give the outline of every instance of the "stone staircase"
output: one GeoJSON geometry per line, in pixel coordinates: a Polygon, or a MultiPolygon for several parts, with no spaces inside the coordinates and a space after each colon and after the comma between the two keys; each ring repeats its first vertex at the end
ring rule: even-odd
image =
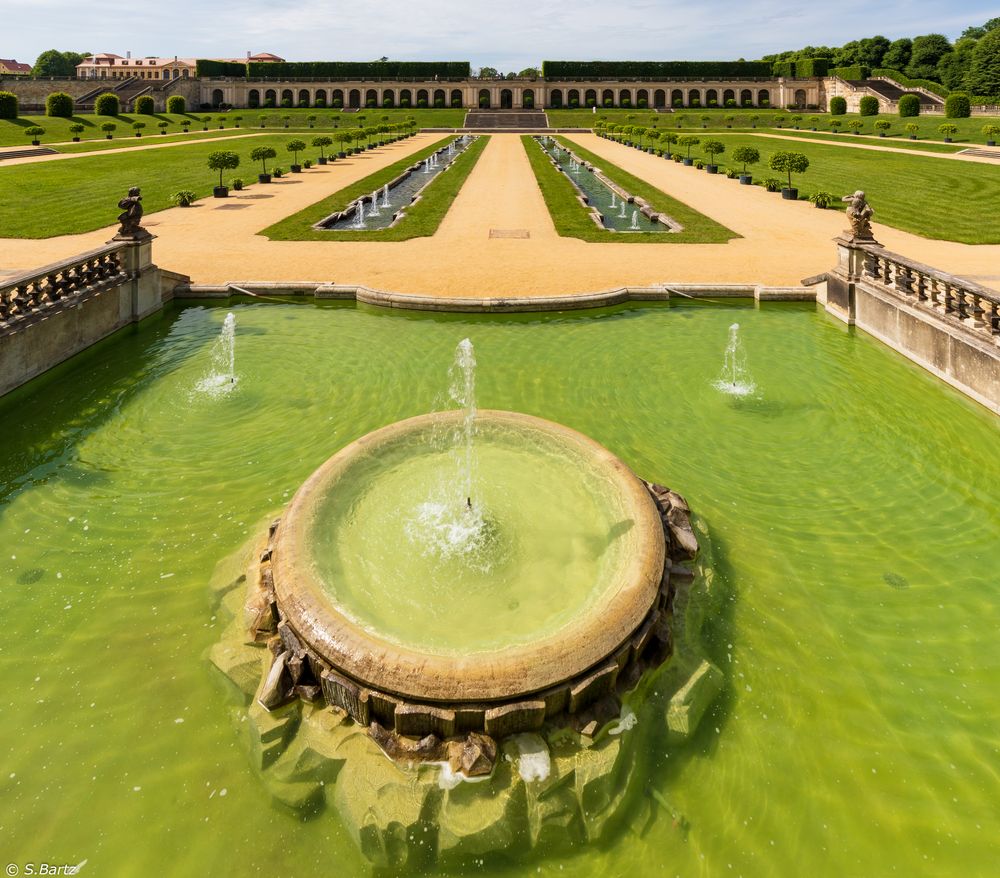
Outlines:
{"type": "Polygon", "coordinates": [[[464,124],[466,129],[523,131],[528,130],[547,130],[549,126],[546,114],[541,110],[478,110],[474,109],[468,111],[464,124]]]}

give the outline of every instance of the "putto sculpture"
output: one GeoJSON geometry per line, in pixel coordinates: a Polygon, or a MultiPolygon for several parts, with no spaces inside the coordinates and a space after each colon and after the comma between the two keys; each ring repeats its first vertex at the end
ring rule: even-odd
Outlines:
{"type": "Polygon", "coordinates": [[[130,187],[128,195],[118,202],[118,207],[122,209],[122,213],[118,217],[120,227],[115,237],[118,241],[122,239],[135,240],[150,237],[150,233],[140,225],[143,214],[142,198],[139,187],[130,187]]]}
{"type": "Polygon", "coordinates": [[[875,241],[871,225],[871,219],[874,212],[867,200],[864,191],[859,190],[854,193],[843,197],[841,201],[849,203],[846,213],[851,226],[852,240],[875,241]]]}

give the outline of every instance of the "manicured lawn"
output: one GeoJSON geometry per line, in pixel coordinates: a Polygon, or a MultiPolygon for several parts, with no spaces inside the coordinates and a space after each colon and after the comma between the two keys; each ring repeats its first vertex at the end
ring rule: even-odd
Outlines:
{"type": "MultiPolygon", "coordinates": [[[[864,189],[875,211],[875,221],[925,237],[974,244],[995,244],[1000,242],[1000,169],[986,164],[956,161],[943,158],[843,148],[812,143],[795,144],[749,134],[712,132],[712,137],[722,139],[728,150],[716,160],[723,174],[734,149],[741,145],[752,145],[760,151],[761,163],[751,168],[756,184],[769,177],[779,179],[782,175],[767,168],[768,158],[776,151],[799,151],[809,157],[810,167],[806,173],[792,176],[800,198],[825,190],[838,198],[857,189],[864,189]]],[[[726,185],[732,185],[732,198],[740,197],[738,181],[723,179],[726,185]]],[[[705,158],[698,145],[692,148],[691,157],[705,158]]],[[[775,193],[775,210],[781,210],[780,195],[775,193]]],[[[683,169],[690,173],[701,173],[692,167],[683,169]]]]}
{"type": "MultiPolygon", "coordinates": [[[[647,234],[639,233],[620,234],[602,230],[595,225],[588,212],[577,200],[577,191],[567,177],[556,169],[538,143],[528,134],[520,138],[559,236],[578,238],[589,242],[608,243],[722,243],[740,236],[725,227],[607,161],[573,143],[571,147],[576,154],[599,167],[607,177],[632,194],[643,198],[658,212],[666,213],[684,226],[684,230],[678,233],[647,234]]],[[[569,145],[564,137],[556,137],[565,146],[569,145]]]]}
{"type": "Polygon", "coordinates": [[[183,115],[166,113],[151,115],[123,114],[115,118],[83,113],[71,119],[41,116],[25,116],[15,120],[0,120],[0,146],[30,145],[31,138],[24,134],[24,129],[36,125],[46,130],[40,139],[43,146],[72,140],[73,134],[68,128],[75,123],[83,125],[82,142],[106,140],[101,125],[107,122],[116,123],[115,140],[133,138],[132,122],[146,123],[142,139],[160,136],[157,122],[168,122],[167,133],[182,135],[181,121],[189,121],[193,139],[207,125],[200,120],[207,116],[211,118],[206,127],[217,132],[222,124],[227,131],[239,124],[242,129],[260,130],[262,115],[266,129],[283,129],[286,121],[290,129],[308,129],[311,124],[317,129],[331,129],[335,127],[357,127],[363,125],[398,124],[412,117],[419,127],[461,127],[466,111],[448,109],[416,110],[384,109],[349,112],[324,108],[305,109],[235,109],[227,112],[211,111],[191,112],[183,115]],[[307,119],[311,115],[318,117],[311,123],[307,119]],[[242,118],[238,124],[235,117],[242,118]]]}
{"type": "MultiPolygon", "coordinates": [[[[287,169],[291,157],[285,148],[292,132],[269,135],[241,139],[232,144],[218,143],[193,144],[185,147],[147,150],[10,166],[0,165],[0,237],[45,238],[94,230],[113,223],[118,213],[117,204],[131,186],[140,185],[146,214],[172,206],[170,195],[180,190],[193,190],[199,198],[209,195],[219,176],[206,167],[208,154],[220,149],[229,149],[241,155],[241,166],[225,176],[226,181],[238,177],[254,183],[261,166],[250,161],[249,154],[256,146],[273,146],[279,157],[268,164],[269,171],[276,165],[287,169]]],[[[318,150],[309,147],[299,160],[318,157],[318,150]]]]}
{"type": "Polygon", "coordinates": [[[416,204],[408,208],[403,219],[395,227],[367,232],[335,231],[319,231],[312,228],[315,223],[344,208],[355,199],[379,189],[408,167],[445,145],[454,138],[447,137],[339,191],[304,210],[290,216],[264,230],[262,234],[273,240],[359,241],[400,241],[434,234],[488,142],[489,136],[481,136],[455,159],[451,167],[433,180],[416,204]]]}

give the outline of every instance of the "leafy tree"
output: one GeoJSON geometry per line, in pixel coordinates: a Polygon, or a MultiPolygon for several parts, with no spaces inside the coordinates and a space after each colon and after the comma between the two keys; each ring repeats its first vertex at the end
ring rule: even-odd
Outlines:
{"type": "Polygon", "coordinates": [[[946,140],[950,140],[959,130],[957,126],[951,123],[945,123],[938,126],[938,131],[946,140]]]}
{"type": "Polygon", "coordinates": [[[690,158],[691,149],[694,145],[698,145],[700,143],[700,139],[692,135],[683,135],[678,140],[678,144],[687,148],[687,157],[690,158]]]}
{"type": "Polygon", "coordinates": [[[499,71],[495,68],[489,66],[480,68],[477,75],[479,79],[497,79],[501,78],[499,71]]]}
{"type": "Polygon", "coordinates": [[[540,72],[538,68],[532,67],[527,68],[523,69],[518,73],[518,77],[523,78],[536,78],[540,76],[540,72]]]}
{"type": "Polygon", "coordinates": [[[908,134],[912,136],[917,134],[920,130],[920,126],[915,123],[907,123],[904,128],[908,134]]]}
{"type": "Polygon", "coordinates": [[[990,29],[977,43],[972,52],[971,61],[966,77],[965,85],[973,94],[988,95],[1000,94],[1000,25],[990,29]]]}
{"type": "Polygon", "coordinates": [[[38,141],[45,133],[45,129],[39,126],[30,126],[25,128],[23,132],[25,136],[30,136],[33,142],[38,141]]]}
{"type": "Polygon", "coordinates": [[[111,139],[114,131],[116,130],[117,126],[115,123],[107,122],[101,125],[101,130],[105,132],[107,139],[111,139]]]}
{"type": "Polygon", "coordinates": [[[324,148],[331,146],[333,142],[332,138],[324,135],[313,138],[311,142],[312,146],[320,149],[320,157],[325,159],[324,148]]]}
{"type": "Polygon", "coordinates": [[[703,150],[707,156],[708,154],[710,164],[716,164],[716,156],[724,153],[726,148],[722,142],[717,140],[706,140],[703,145],[703,150]]]}
{"type": "Polygon", "coordinates": [[[883,58],[882,64],[885,67],[901,71],[905,70],[910,61],[912,50],[912,40],[908,38],[901,38],[892,43],[883,58]]]}
{"type": "Polygon", "coordinates": [[[973,26],[966,28],[961,35],[961,38],[970,38],[976,40],[980,39],[986,35],[989,31],[993,30],[1000,29],[1000,16],[987,21],[983,26],[973,26]]]}
{"type": "Polygon", "coordinates": [[[955,43],[954,50],[944,55],[938,62],[935,79],[951,90],[964,88],[966,76],[971,64],[976,41],[971,39],[960,39],[955,43]]]}
{"type": "Polygon", "coordinates": [[[929,34],[914,38],[910,60],[904,73],[913,78],[933,79],[936,75],[937,66],[942,57],[953,50],[950,41],[943,34],[929,34]]]}
{"type": "Polygon", "coordinates": [[[293,154],[293,164],[298,164],[297,154],[306,149],[306,143],[299,139],[293,139],[286,144],[286,150],[293,154]]]}
{"type": "Polygon", "coordinates": [[[207,163],[210,169],[219,171],[219,187],[223,187],[223,173],[227,170],[232,170],[238,167],[240,163],[240,158],[237,153],[230,151],[215,151],[208,156],[207,163]]]}
{"type": "Polygon", "coordinates": [[[787,174],[788,188],[792,189],[792,173],[804,173],[809,167],[809,160],[806,155],[794,152],[779,151],[771,155],[768,162],[770,169],[778,172],[787,174]]]}
{"type": "Polygon", "coordinates": [[[732,155],[733,160],[743,164],[743,173],[747,174],[747,166],[759,163],[760,159],[760,154],[757,148],[749,146],[740,146],[735,149],[732,155]]]}
{"type": "Polygon", "coordinates": [[[253,149],[250,154],[250,159],[255,162],[262,161],[263,174],[267,174],[266,164],[267,160],[276,158],[277,154],[274,148],[267,146],[260,146],[253,149]]]}
{"type": "Polygon", "coordinates": [[[85,56],[76,52],[63,52],[53,49],[42,52],[36,60],[32,70],[32,76],[71,76],[76,76],[76,65],[82,62],[85,56]]]}

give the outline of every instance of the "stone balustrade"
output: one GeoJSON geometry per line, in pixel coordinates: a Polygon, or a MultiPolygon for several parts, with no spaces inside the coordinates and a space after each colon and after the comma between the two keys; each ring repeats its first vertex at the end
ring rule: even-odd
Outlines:
{"type": "Polygon", "coordinates": [[[862,245],[863,257],[863,279],[894,291],[905,298],[909,304],[930,309],[937,314],[1000,343],[1000,293],[986,289],[972,282],[885,250],[878,245],[862,245]]]}
{"type": "Polygon", "coordinates": [[[126,243],[117,242],[35,270],[3,279],[0,283],[0,329],[15,329],[21,321],[28,321],[69,300],[86,296],[96,291],[119,285],[130,278],[125,261],[126,243]]]}

